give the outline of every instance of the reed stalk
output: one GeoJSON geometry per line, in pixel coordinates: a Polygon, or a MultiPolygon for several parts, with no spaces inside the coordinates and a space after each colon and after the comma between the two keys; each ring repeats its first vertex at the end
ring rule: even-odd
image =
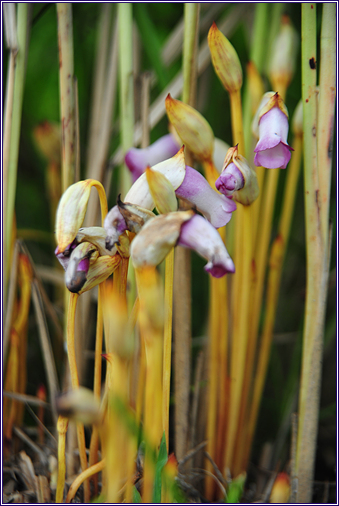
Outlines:
{"type": "Polygon", "coordinates": [[[75,172],[75,156],[76,152],[75,133],[75,109],[74,86],[74,71],[73,38],[72,3],[57,3],[58,32],[59,54],[59,74],[60,96],[60,111],[62,134],[62,193],[74,182],[75,172]]]}
{"type": "MultiPolygon", "coordinates": [[[[252,263],[253,251],[251,207],[238,205],[236,216],[235,259],[235,263],[237,271],[233,281],[234,296],[232,311],[232,323],[233,327],[232,336],[230,383],[230,393],[228,423],[226,439],[227,443],[224,464],[235,477],[239,470],[234,469],[234,451],[236,447],[236,434],[240,415],[242,392],[245,369],[245,363],[248,343],[249,321],[245,315],[249,314],[250,291],[252,275],[252,263]]],[[[244,155],[244,140],[240,91],[240,90],[230,93],[232,130],[233,145],[238,144],[239,153],[244,155]]]]}
{"type": "MultiPolygon", "coordinates": [[[[321,371],[325,310],[327,290],[329,242],[328,207],[321,204],[328,199],[331,162],[331,150],[328,149],[329,143],[320,148],[326,150],[325,158],[326,162],[325,168],[319,165],[317,149],[319,126],[317,114],[316,71],[312,62],[317,62],[316,45],[316,4],[303,4],[302,5],[302,84],[304,143],[304,170],[307,268],[305,316],[303,342],[301,381],[299,399],[299,413],[296,460],[296,474],[298,481],[297,502],[311,502],[317,435],[320,393],[321,371]],[[320,171],[325,169],[326,173],[324,177],[320,178],[320,171]],[[325,199],[320,202],[319,197],[325,199]]],[[[324,10],[321,44],[326,58],[327,47],[331,49],[329,82],[327,80],[327,71],[323,68],[322,83],[325,87],[335,87],[333,65],[335,50],[335,6],[324,10]]],[[[333,90],[329,98],[329,108],[323,111],[319,109],[319,117],[323,114],[330,116],[320,120],[322,127],[326,123],[327,140],[332,138],[333,90]]],[[[328,61],[322,61],[322,66],[326,66],[328,61]]]]}
{"type": "MultiPolygon", "coordinates": [[[[69,300],[67,322],[67,350],[70,372],[72,388],[77,390],[79,387],[79,380],[76,361],[74,336],[75,314],[77,302],[79,296],[78,294],[70,293],[69,300]]],[[[79,422],[77,422],[77,435],[81,467],[84,472],[87,468],[87,463],[85,439],[84,426],[79,422]]],[[[84,496],[85,502],[90,502],[90,493],[89,484],[88,480],[84,484],[84,496]]]]}
{"type": "MultiPolygon", "coordinates": [[[[121,145],[124,155],[133,145],[134,121],[134,89],[133,66],[132,41],[132,30],[133,26],[132,11],[132,3],[118,3],[117,8],[118,13],[119,45],[119,78],[120,90],[119,94],[120,100],[120,111],[121,145]]],[[[120,191],[125,196],[130,186],[131,180],[129,172],[124,163],[120,173],[120,191]]]]}
{"type": "Polygon", "coordinates": [[[164,342],[163,371],[163,429],[165,433],[167,452],[168,454],[169,436],[169,416],[170,394],[171,364],[172,338],[172,326],[173,304],[173,288],[174,266],[174,247],[167,256],[165,262],[165,290],[164,301],[165,305],[164,342]]]}
{"type": "Polygon", "coordinates": [[[56,503],[62,503],[63,501],[64,488],[65,484],[66,468],[66,435],[68,427],[68,419],[60,415],[57,423],[58,439],[58,473],[56,495],[56,503]]]}
{"type": "Polygon", "coordinates": [[[141,339],[145,344],[146,354],[145,408],[144,409],[144,432],[147,443],[145,450],[143,502],[147,503],[152,502],[155,473],[155,455],[157,455],[162,433],[162,379],[163,375],[162,366],[162,362],[163,352],[162,347],[163,323],[163,312],[161,292],[161,288],[155,266],[136,269],[136,279],[140,304],[139,317],[139,324],[141,339]]]}
{"type": "Polygon", "coordinates": [[[7,281],[10,263],[15,202],[18,160],[23,97],[26,63],[28,44],[28,3],[19,3],[17,7],[17,48],[14,47],[15,41],[11,50],[7,88],[5,119],[4,156],[4,196],[6,208],[5,209],[5,246],[4,250],[5,256],[5,268],[4,287],[7,292],[7,281]]]}
{"type": "MultiPolygon", "coordinates": [[[[175,345],[174,360],[175,417],[175,453],[178,460],[184,457],[187,450],[189,414],[189,402],[191,351],[191,267],[190,262],[191,256],[189,250],[179,247],[175,250],[174,271],[174,341],[175,345]]],[[[200,4],[192,4],[184,3],[184,35],[182,67],[183,71],[183,82],[182,101],[194,107],[196,95],[197,63],[198,35],[200,4]]],[[[186,163],[193,163],[190,152],[186,151],[185,155],[186,163]]]]}
{"type": "MultiPolygon", "coordinates": [[[[246,424],[243,433],[242,441],[238,453],[239,457],[242,461],[242,467],[247,467],[248,460],[253,439],[263,390],[267,371],[273,334],[282,270],[289,237],[301,164],[302,148],[302,132],[298,132],[295,136],[292,146],[294,150],[288,170],[287,179],[284,193],[283,204],[277,236],[272,245],[269,260],[269,266],[263,331],[260,343],[258,362],[254,377],[253,393],[247,404],[245,415],[246,424]]],[[[255,349],[257,340],[253,333],[250,343],[250,347],[248,351],[248,365],[245,383],[246,388],[245,397],[249,394],[254,364],[255,349]]]]}

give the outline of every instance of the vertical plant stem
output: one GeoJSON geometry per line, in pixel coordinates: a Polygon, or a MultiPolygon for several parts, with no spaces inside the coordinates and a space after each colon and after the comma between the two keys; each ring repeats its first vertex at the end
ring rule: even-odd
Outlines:
{"type": "MultiPolygon", "coordinates": [[[[241,398],[246,359],[249,325],[249,300],[251,281],[253,248],[251,207],[238,205],[236,220],[235,256],[236,274],[233,281],[234,291],[234,299],[232,309],[232,319],[233,325],[231,354],[230,393],[228,422],[226,439],[227,443],[224,462],[226,467],[231,469],[232,474],[236,475],[241,470],[233,468],[234,452],[236,445],[236,437],[241,405],[241,398]]],[[[240,90],[230,94],[233,144],[238,144],[239,153],[244,155],[244,139],[240,90]]]]}
{"type": "MultiPolygon", "coordinates": [[[[191,337],[191,276],[190,253],[186,248],[178,247],[175,252],[174,269],[174,375],[175,401],[175,453],[178,460],[184,457],[187,450],[188,435],[189,405],[191,337]]],[[[182,100],[193,107],[195,103],[197,70],[197,43],[200,5],[196,4],[186,4],[184,6],[184,24],[183,67],[184,78],[182,100]]],[[[190,154],[186,152],[186,162],[190,163],[190,154]]]]}
{"type": "Polygon", "coordinates": [[[328,235],[329,205],[331,178],[334,115],[336,91],[336,47],[335,43],[336,39],[336,9],[334,3],[327,3],[323,5],[323,13],[321,34],[319,86],[318,115],[318,130],[317,145],[318,167],[322,167],[319,171],[319,198],[321,206],[321,225],[324,244],[328,244],[328,235]]]}
{"type": "MultiPolygon", "coordinates": [[[[98,296],[97,319],[96,331],[95,346],[94,380],[93,389],[94,396],[100,401],[101,395],[101,384],[102,362],[103,327],[102,300],[102,284],[100,284],[98,288],[98,296]]],[[[92,433],[90,445],[89,463],[90,467],[98,462],[99,436],[98,426],[94,425],[92,429],[92,433]]],[[[98,494],[98,478],[96,474],[93,478],[94,483],[95,493],[98,494]]]]}
{"type": "Polygon", "coordinates": [[[55,503],[62,503],[63,501],[64,488],[65,484],[66,468],[66,435],[68,427],[68,419],[60,415],[57,423],[58,439],[58,473],[55,503]]]}
{"type": "Polygon", "coordinates": [[[73,50],[72,4],[68,3],[57,3],[58,31],[59,55],[59,74],[60,96],[60,110],[62,134],[62,193],[74,182],[75,172],[75,155],[76,151],[75,136],[75,110],[74,87],[74,73],[73,50]]]}
{"type": "Polygon", "coordinates": [[[7,96],[8,100],[6,107],[6,127],[10,127],[10,137],[4,146],[8,155],[7,168],[5,165],[5,184],[7,179],[7,185],[4,189],[4,193],[6,205],[5,214],[5,258],[6,262],[5,267],[5,290],[7,286],[8,271],[10,264],[10,252],[12,240],[13,220],[14,214],[19,148],[23,95],[24,89],[25,69],[27,53],[28,17],[28,3],[19,3],[17,7],[17,54],[13,53],[10,59],[10,63],[8,83],[8,92],[7,96]],[[13,95],[11,98],[11,87],[13,91],[13,95]],[[13,64],[15,67],[13,76],[13,64]]]}
{"type": "MultiPolygon", "coordinates": [[[[250,54],[251,61],[255,66],[258,72],[261,73],[262,69],[263,58],[266,42],[266,32],[269,4],[267,3],[257,3],[255,6],[255,11],[254,24],[251,45],[251,56],[250,54]]],[[[252,133],[251,131],[252,111],[251,96],[249,88],[250,84],[249,80],[247,78],[244,93],[244,137],[246,153],[246,156],[249,160],[252,153],[250,152],[251,146],[252,133]]]]}
{"type": "MultiPolygon", "coordinates": [[[[239,458],[243,458],[243,466],[245,469],[247,465],[255,429],[264,385],[266,376],[274,327],[283,263],[288,242],[294,206],[295,202],[295,198],[301,165],[302,145],[302,133],[296,135],[292,146],[294,150],[288,170],[287,180],[284,193],[283,206],[279,226],[278,234],[273,243],[270,254],[266,301],[265,306],[265,314],[263,332],[260,344],[258,363],[254,378],[253,395],[251,400],[247,405],[245,416],[248,421],[246,424],[247,428],[244,432],[241,446],[239,449],[239,458]]],[[[243,397],[248,395],[252,377],[253,365],[257,339],[253,333],[250,342],[250,347],[248,353],[248,365],[246,373],[246,390],[243,397]]]]}
{"type": "Polygon", "coordinates": [[[154,480],[155,476],[155,457],[158,452],[158,448],[162,434],[162,379],[163,375],[162,366],[162,358],[163,354],[162,345],[163,328],[162,309],[163,302],[159,280],[155,267],[145,267],[140,269],[136,269],[136,277],[140,304],[139,317],[139,324],[142,341],[145,343],[146,355],[145,407],[144,412],[144,429],[146,445],[145,452],[144,481],[143,502],[148,503],[152,501],[154,480]]]}
{"type": "Polygon", "coordinates": [[[171,365],[172,337],[172,325],[173,303],[173,287],[174,265],[174,249],[172,249],[166,258],[165,263],[165,308],[164,341],[163,372],[163,429],[165,432],[167,451],[168,453],[169,437],[169,415],[170,393],[171,365]]]}
{"type": "MultiPolygon", "coordinates": [[[[121,145],[124,155],[133,145],[134,119],[134,94],[132,46],[132,3],[118,3],[119,43],[119,54],[120,110],[121,138],[121,145]]],[[[122,195],[126,195],[131,183],[129,172],[123,163],[120,174],[120,187],[122,195]]]]}
{"type": "MultiPolygon", "coordinates": [[[[303,111],[304,141],[304,174],[305,196],[306,244],[307,271],[305,315],[303,343],[302,366],[299,400],[299,417],[296,462],[296,473],[298,481],[297,501],[306,503],[312,501],[312,488],[316,445],[320,394],[321,370],[325,308],[328,276],[328,233],[322,231],[322,215],[324,211],[319,200],[319,169],[317,155],[317,134],[316,69],[310,63],[312,58],[317,62],[316,47],[316,4],[304,4],[302,6],[302,89],[303,111]]],[[[324,217],[325,227],[329,226],[324,217]]],[[[326,61],[321,63],[326,66],[326,61]]]]}
{"type": "MultiPolygon", "coordinates": [[[[67,326],[67,347],[70,370],[72,388],[75,389],[79,388],[79,381],[76,361],[75,350],[74,336],[75,314],[78,297],[78,294],[71,293],[69,299],[67,326]]],[[[85,439],[84,429],[83,424],[77,422],[77,432],[80,460],[82,471],[87,470],[87,463],[85,439]]],[[[84,492],[85,502],[90,502],[90,495],[89,482],[87,479],[84,485],[84,492]]]]}

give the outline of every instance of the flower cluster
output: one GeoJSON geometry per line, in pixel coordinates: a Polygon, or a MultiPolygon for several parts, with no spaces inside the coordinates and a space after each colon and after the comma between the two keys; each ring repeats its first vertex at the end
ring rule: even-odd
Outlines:
{"type": "MultiPolygon", "coordinates": [[[[206,271],[217,277],[235,271],[234,265],[217,230],[229,222],[236,207],[236,202],[248,206],[258,197],[259,189],[255,171],[238,152],[238,146],[229,148],[226,144],[215,138],[211,127],[203,116],[192,107],[168,95],[165,103],[172,130],[146,149],[131,148],[126,154],[125,160],[134,182],[122,201],[120,194],[115,206],[107,213],[102,227],[81,228],[84,219],[91,187],[95,185],[102,197],[103,190],[101,184],[92,180],[81,181],[69,187],[60,200],[56,222],[56,235],[58,246],[55,253],[65,270],[65,280],[68,290],[80,294],[106,279],[119,264],[122,258],[130,255],[134,266],[156,265],[163,260],[171,248],[178,244],[193,249],[207,260],[206,271]],[[201,173],[185,163],[184,145],[179,149],[180,143],[184,143],[193,155],[207,170],[208,181],[201,173]],[[177,201],[187,203],[189,210],[180,211],[177,201]],[[210,183],[216,179],[214,189],[210,183]],[[153,213],[155,207],[160,216],[153,213]]],[[[288,128],[288,112],[278,93],[270,92],[264,95],[253,122],[253,131],[259,140],[255,148],[254,165],[269,168],[286,168],[291,156],[291,149],[287,142],[288,128]]],[[[237,92],[242,81],[242,72],[234,50],[214,24],[208,37],[213,63],[218,66],[220,80],[230,93],[237,92]],[[236,72],[223,71],[224,59],[233,61],[236,72]]]]}

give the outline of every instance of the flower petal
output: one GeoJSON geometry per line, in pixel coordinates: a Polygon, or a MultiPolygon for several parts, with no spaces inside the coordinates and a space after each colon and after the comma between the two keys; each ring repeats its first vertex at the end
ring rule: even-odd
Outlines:
{"type": "Polygon", "coordinates": [[[138,268],[149,265],[156,266],[166,257],[169,252],[176,244],[180,234],[180,230],[182,223],[192,218],[194,214],[193,211],[179,212],[160,215],[146,223],[138,235],[134,239],[131,244],[130,254],[134,267],[138,268]]]}
{"type": "Polygon", "coordinates": [[[144,149],[136,148],[132,148],[126,153],[125,162],[131,172],[134,183],[144,172],[147,166],[152,166],[161,162],[175,155],[180,147],[176,141],[172,134],[167,134],[156,141],[151,145],[144,149]]]}
{"type": "Polygon", "coordinates": [[[241,189],[244,185],[244,178],[242,174],[235,164],[232,161],[221,174],[217,180],[216,179],[215,185],[218,191],[224,195],[228,196],[232,195],[234,191],[241,189]]]}
{"type": "Polygon", "coordinates": [[[233,262],[227,251],[218,231],[205,219],[198,215],[194,215],[192,219],[182,224],[178,244],[195,250],[199,255],[209,261],[204,269],[215,277],[221,277],[227,273],[235,273],[235,267],[233,262]]]}
{"type": "Polygon", "coordinates": [[[285,169],[289,161],[290,161],[292,148],[285,144],[280,142],[277,146],[271,149],[260,151],[255,154],[254,161],[255,165],[264,167],[268,169],[273,169],[278,168],[285,169]]]}
{"type": "MultiPolygon", "coordinates": [[[[175,190],[178,188],[184,179],[185,175],[185,169],[184,146],[176,154],[176,155],[169,159],[159,163],[153,166],[152,169],[161,172],[170,182],[175,190]]],[[[153,199],[151,195],[147,181],[146,174],[144,173],[137,179],[128,192],[124,200],[126,202],[137,205],[146,209],[152,210],[155,206],[153,199]]]]}
{"type": "Polygon", "coordinates": [[[212,188],[204,177],[196,170],[186,165],[186,174],[184,180],[180,186],[176,191],[176,195],[181,198],[185,199],[196,206],[196,207],[211,223],[214,227],[218,228],[223,226],[230,221],[233,212],[236,208],[236,204],[230,199],[218,193],[212,188]]]}

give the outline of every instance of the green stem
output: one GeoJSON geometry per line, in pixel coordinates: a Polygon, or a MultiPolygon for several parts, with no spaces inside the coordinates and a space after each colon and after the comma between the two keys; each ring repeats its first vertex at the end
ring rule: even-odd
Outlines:
{"type": "MultiPolygon", "coordinates": [[[[7,188],[5,188],[6,202],[6,228],[5,245],[6,259],[9,265],[9,260],[12,237],[13,221],[15,202],[19,145],[21,125],[22,109],[24,86],[26,57],[27,53],[28,15],[28,3],[18,3],[18,10],[17,30],[18,50],[15,61],[14,79],[13,102],[9,147],[8,171],[7,176],[7,188]]],[[[8,275],[7,267],[4,272],[8,275]]]]}
{"type": "MultiPolygon", "coordinates": [[[[259,73],[261,73],[264,53],[266,48],[266,31],[268,15],[268,11],[269,3],[257,3],[255,9],[255,14],[251,48],[250,59],[254,64],[259,73]]],[[[249,160],[251,152],[250,153],[252,134],[251,130],[252,112],[251,95],[249,91],[249,83],[247,79],[244,94],[244,131],[246,155],[249,160]]]]}
{"type": "Polygon", "coordinates": [[[60,95],[60,111],[62,130],[62,193],[74,182],[75,172],[75,153],[76,149],[75,138],[75,110],[74,87],[74,72],[73,49],[72,4],[68,3],[57,3],[58,29],[59,55],[59,73],[60,95]]]}
{"type": "Polygon", "coordinates": [[[306,503],[311,503],[319,408],[324,319],[328,274],[328,244],[324,240],[321,228],[321,212],[319,197],[319,181],[317,153],[317,108],[316,85],[316,69],[310,63],[312,58],[317,62],[316,47],[316,3],[309,4],[303,3],[302,8],[302,89],[303,111],[304,145],[304,168],[306,243],[307,270],[305,315],[301,380],[299,400],[299,418],[297,442],[296,467],[296,474],[298,482],[297,502],[306,503]]]}
{"type": "Polygon", "coordinates": [[[329,204],[332,161],[333,131],[336,90],[336,7],[334,3],[323,3],[323,12],[321,36],[321,48],[320,63],[318,113],[318,135],[317,150],[319,171],[319,198],[321,205],[321,222],[324,244],[327,244],[328,239],[329,204]]]}
{"type": "MultiPolygon", "coordinates": [[[[132,11],[132,3],[118,3],[119,42],[119,66],[120,88],[120,113],[121,135],[121,146],[124,155],[133,145],[134,125],[134,96],[133,73],[132,31],[133,26],[132,11]]],[[[123,163],[120,174],[120,188],[123,195],[126,195],[131,183],[129,172],[123,163]]]]}
{"type": "Polygon", "coordinates": [[[183,90],[182,101],[191,105],[195,104],[197,72],[197,60],[196,62],[197,54],[198,31],[200,7],[200,3],[184,3],[184,20],[185,24],[183,50],[183,90]]]}

